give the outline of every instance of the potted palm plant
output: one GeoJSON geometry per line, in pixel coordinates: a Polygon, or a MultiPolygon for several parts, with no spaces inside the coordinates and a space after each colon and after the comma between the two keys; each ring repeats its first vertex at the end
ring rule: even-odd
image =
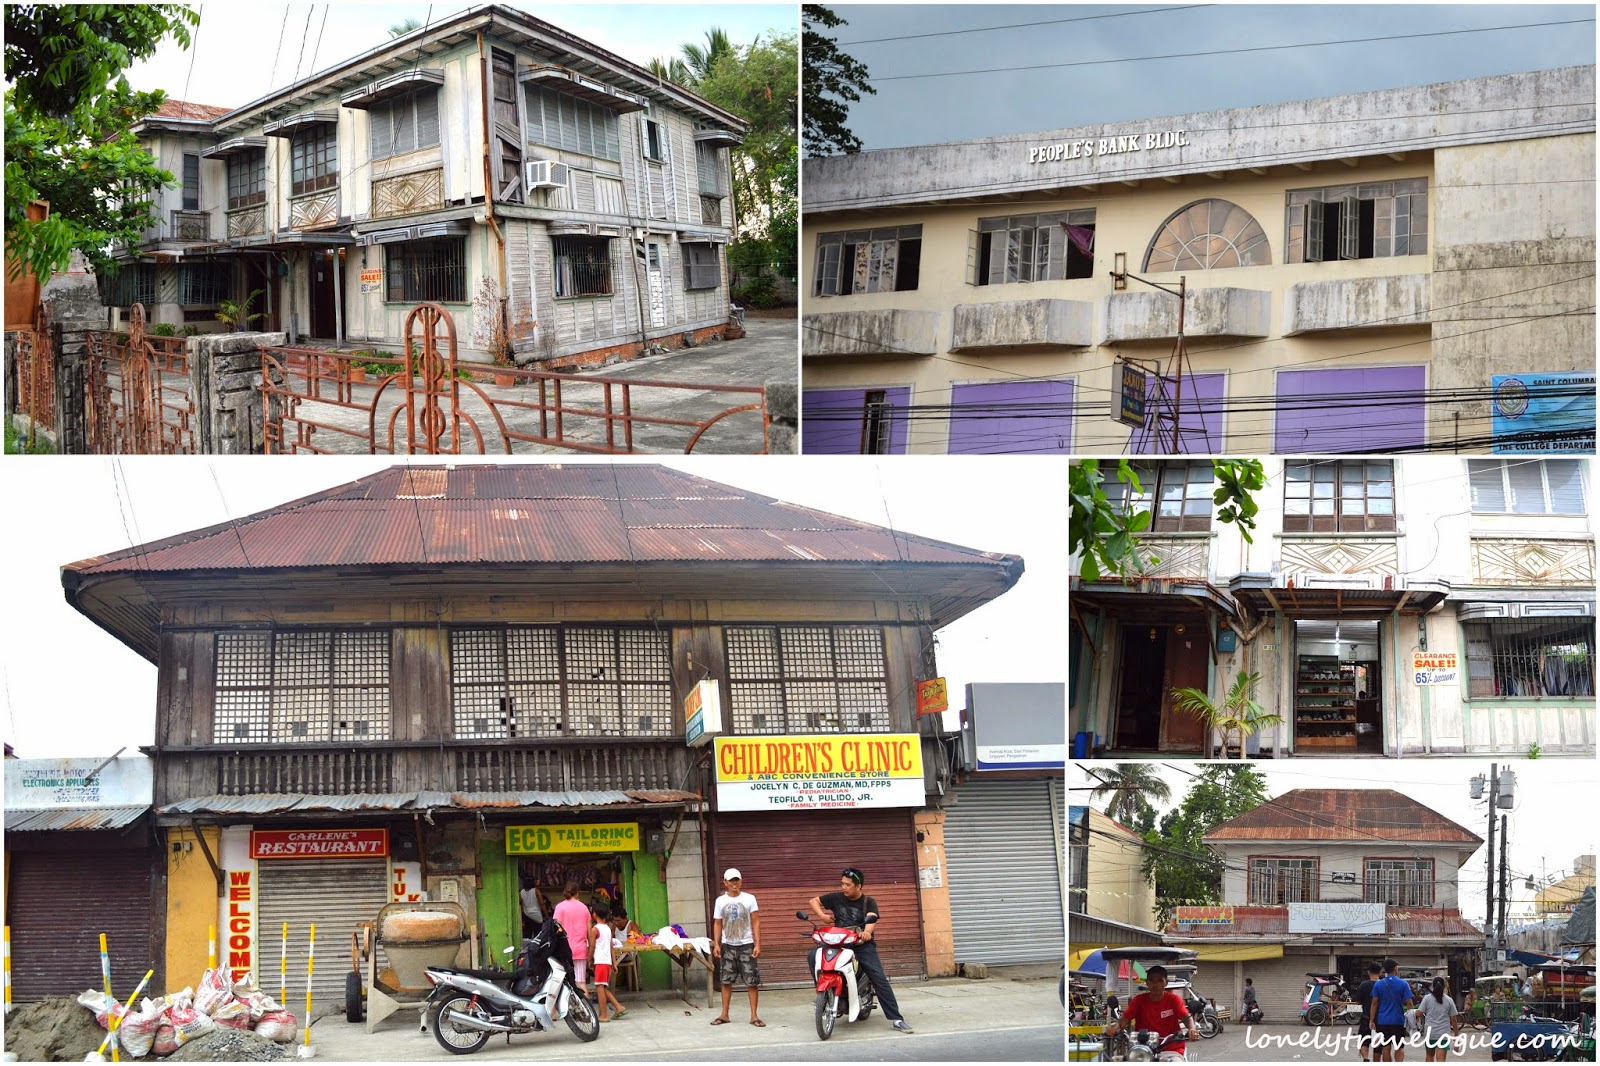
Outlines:
{"type": "Polygon", "coordinates": [[[1238,674],[1221,703],[1214,701],[1204,692],[1195,688],[1181,688],[1173,690],[1173,705],[1177,710],[1199,717],[1208,729],[1221,731],[1223,746],[1223,758],[1228,759],[1230,734],[1238,732],[1240,757],[1244,758],[1244,746],[1246,738],[1257,734],[1261,729],[1285,723],[1282,716],[1267,712],[1253,697],[1261,676],[1257,671],[1238,674]]]}
{"type": "Polygon", "coordinates": [[[255,289],[241,302],[226,300],[220,301],[216,318],[226,324],[235,332],[244,330],[249,323],[266,317],[265,313],[248,314],[248,309],[255,299],[263,294],[264,289],[255,289]]]}

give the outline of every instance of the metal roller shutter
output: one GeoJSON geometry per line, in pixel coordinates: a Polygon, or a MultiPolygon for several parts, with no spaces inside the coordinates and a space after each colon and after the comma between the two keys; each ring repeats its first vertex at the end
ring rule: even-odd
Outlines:
{"type": "Polygon", "coordinates": [[[12,852],[7,921],[11,928],[13,1000],[20,1003],[61,995],[74,997],[87,989],[103,988],[99,949],[99,933],[107,935],[114,994],[119,1000],[127,995],[147,969],[155,968],[159,977],[164,966],[151,945],[151,850],[100,850],[96,848],[80,852],[12,852]]]}
{"type": "MultiPolygon", "coordinates": [[[[1249,961],[1244,963],[1240,981],[1241,988],[1244,976],[1252,979],[1266,1022],[1272,1024],[1298,1024],[1308,972],[1324,972],[1327,960],[1326,955],[1288,954],[1279,959],[1249,961]]],[[[1201,974],[1206,973],[1206,965],[1202,962],[1201,974]]]]}
{"type": "Polygon", "coordinates": [[[956,961],[998,964],[1052,961],[1062,959],[1065,940],[1064,899],[1060,878],[1059,850],[1062,836],[1056,820],[1064,817],[1062,782],[1053,780],[973,781],[958,787],[955,805],[948,810],[944,833],[956,961]]]}
{"type": "Polygon", "coordinates": [[[313,975],[314,1014],[322,1014],[323,1008],[343,1010],[346,974],[350,971],[350,939],[359,923],[374,920],[380,908],[389,902],[388,867],[384,859],[314,859],[306,860],[265,860],[258,862],[260,895],[257,953],[260,963],[257,978],[262,987],[276,996],[283,922],[288,922],[288,1007],[298,1014],[303,1011],[309,927],[316,923],[316,963],[313,975]]]}
{"type": "Polygon", "coordinates": [[[909,809],[870,811],[797,811],[774,814],[718,814],[715,819],[715,858],[713,874],[719,893],[721,872],[730,866],[740,869],[746,888],[755,894],[762,910],[762,977],[765,984],[809,983],[805,956],[812,946],[807,926],[793,917],[815,895],[838,890],[840,870],[854,864],[866,874],[865,893],[874,897],[884,918],[874,931],[886,972],[892,977],[925,975],[914,823],[909,809]]]}

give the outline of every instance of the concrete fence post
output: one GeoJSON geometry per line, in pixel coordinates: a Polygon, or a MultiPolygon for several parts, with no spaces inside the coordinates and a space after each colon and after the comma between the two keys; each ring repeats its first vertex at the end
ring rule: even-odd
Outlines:
{"type": "Polygon", "coordinates": [[[261,454],[264,449],[263,411],[260,387],[262,365],[260,348],[283,346],[285,333],[240,332],[199,335],[187,341],[190,382],[195,409],[197,451],[202,454],[261,454]]]}
{"type": "Polygon", "coordinates": [[[767,412],[770,422],[767,431],[767,449],[770,454],[795,454],[798,450],[798,438],[799,416],[798,408],[799,386],[794,382],[769,382],[764,385],[767,412]]]}

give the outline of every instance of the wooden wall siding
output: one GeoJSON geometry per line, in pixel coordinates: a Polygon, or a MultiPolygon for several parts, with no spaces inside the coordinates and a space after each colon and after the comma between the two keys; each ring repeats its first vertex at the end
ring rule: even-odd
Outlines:
{"type": "Polygon", "coordinates": [[[444,203],[444,170],[438,168],[374,181],[372,185],[372,217],[377,218],[406,214],[440,208],[444,203]]]}
{"type": "Polygon", "coordinates": [[[665,790],[679,787],[687,767],[687,750],[680,741],[661,742],[618,738],[608,743],[555,747],[483,747],[453,750],[453,788],[464,792],[541,790],[562,791],[620,790],[665,790]]]}
{"type": "Polygon", "coordinates": [[[592,212],[596,211],[596,204],[593,172],[585,169],[573,171],[574,208],[579,211],[592,212]]]}
{"type": "Polygon", "coordinates": [[[227,795],[275,794],[334,795],[404,791],[410,787],[397,788],[393,767],[393,752],[386,749],[235,752],[210,757],[217,762],[217,792],[227,795]]]}
{"type": "Polygon", "coordinates": [[[264,204],[229,212],[227,216],[227,236],[231,238],[264,234],[266,230],[264,204]]]}
{"type": "Polygon", "coordinates": [[[339,191],[334,189],[290,201],[290,228],[296,229],[336,222],[338,217],[339,203],[339,191]]]}
{"type": "Polygon", "coordinates": [[[450,696],[450,677],[448,661],[448,630],[441,628],[395,628],[391,648],[392,735],[397,739],[415,741],[438,741],[453,736],[453,714],[450,696]]]}
{"type": "Polygon", "coordinates": [[[506,234],[508,309],[510,324],[510,341],[515,344],[532,340],[538,321],[537,308],[549,298],[542,294],[536,295],[533,289],[531,235],[533,224],[521,221],[502,220],[501,224],[506,234]]]}

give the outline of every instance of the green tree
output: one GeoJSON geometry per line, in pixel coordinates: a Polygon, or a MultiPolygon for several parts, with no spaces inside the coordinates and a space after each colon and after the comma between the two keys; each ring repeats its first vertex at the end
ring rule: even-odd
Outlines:
{"type": "Polygon", "coordinates": [[[1104,812],[1110,817],[1130,827],[1142,819],[1155,814],[1151,799],[1164,803],[1172,798],[1170,787],[1149,763],[1118,763],[1111,766],[1096,765],[1091,773],[1099,782],[1091,793],[1091,800],[1108,799],[1104,812]]]}
{"type": "Polygon", "coordinates": [[[741,144],[732,150],[733,192],[741,237],[766,237],[786,247],[791,258],[798,227],[789,220],[797,217],[797,163],[793,157],[799,118],[798,45],[793,33],[728,49],[717,56],[710,71],[695,84],[694,90],[708,101],[743,118],[750,125],[741,144]]]}
{"type": "Polygon", "coordinates": [[[409,18],[388,27],[387,31],[392,39],[401,37],[422,27],[423,23],[415,18],[409,18]]]}
{"type": "Polygon", "coordinates": [[[122,71],[134,61],[149,58],[168,37],[186,49],[199,16],[183,5],[63,5],[17,4],[5,8],[5,111],[6,248],[8,271],[13,277],[26,267],[42,279],[67,266],[73,249],[83,252],[97,271],[115,271],[108,247],[113,241],[132,245],[151,223],[154,191],[174,180],[140,146],[130,127],[162,103],[162,92],[133,92],[122,71]],[[50,201],[50,216],[40,222],[27,219],[27,204],[40,199],[50,201]]]}
{"type": "Polygon", "coordinates": [[[725,31],[718,27],[713,27],[705,32],[705,46],[693,42],[684,44],[681,49],[684,64],[690,80],[684,84],[690,87],[697,86],[710,77],[720,59],[733,53],[735,49],[725,31]]]}
{"type": "Polygon", "coordinates": [[[1158,829],[1144,833],[1147,845],[1143,872],[1156,888],[1158,920],[1164,926],[1176,906],[1213,904],[1221,901],[1222,864],[1205,846],[1202,839],[1219,825],[1269,801],[1265,777],[1248,763],[1203,763],[1180,804],[1161,818],[1158,829]]]}
{"type": "Polygon", "coordinates": [[[806,156],[859,152],[863,144],[846,125],[850,104],[859,101],[862,93],[875,94],[866,66],[840,49],[833,38],[824,32],[848,24],[825,5],[802,4],[802,46],[804,114],[803,144],[806,156]]]}
{"type": "Polygon", "coordinates": [[[655,75],[667,81],[684,86],[688,86],[691,76],[689,69],[682,59],[677,57],[671,57],[667,59],[653,58],[649,61],[648,68],[655,75]]]}

